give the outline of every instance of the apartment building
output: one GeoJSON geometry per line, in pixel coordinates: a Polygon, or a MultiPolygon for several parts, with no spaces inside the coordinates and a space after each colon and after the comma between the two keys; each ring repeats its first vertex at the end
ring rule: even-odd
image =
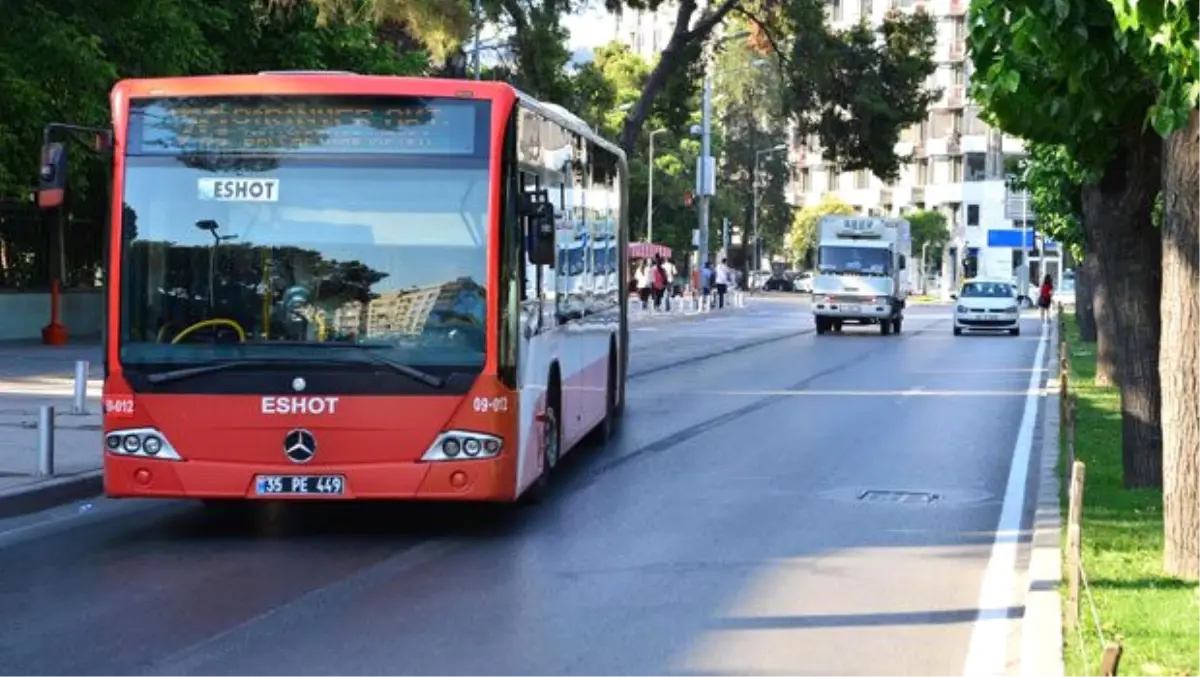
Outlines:
{"type": "Polygon", "coordinates": [[[895,7],[907,12],[922,8],[937,18],[938,29],[936,54],[937,69],[928,83],[944,92],[922,124],[903,131],[896,152],[913,157],[896,181],[887,184],[865,171],[841,172],[823,161],[818,138],[791,138],[793,177],[789,198],[795,206],[817,202],[825,193],[834,193],[866,214],[897,215],[914,208],[943,210],[951,227],[952,241],[943,258],[940,278],[946,291],[965,275],[1010,276],[1020,259],[1020,235],[1011,232],[1021,223],[1005,216],[1005,158],[1024,154],[1022,141],[1000,134],[979,119],[979,108],[965,95],[970,76],[970,61],[966,58],[967,14],[968,0],[829,0],[829,17],[833,26],[849,26],[864,19],[873,24],[881,23],[886,12],[895,7]]]}

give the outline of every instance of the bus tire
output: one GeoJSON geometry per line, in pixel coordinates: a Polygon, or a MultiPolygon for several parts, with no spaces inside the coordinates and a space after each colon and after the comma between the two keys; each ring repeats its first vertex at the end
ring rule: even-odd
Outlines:
{"type": "Polygon", "coordinates": [[[590,442],[597,446],[604,446],[614,435],[617,423],[617,370],[615,354],[610,351],[608,358],[607,375],[607,380],[605,392],[605,416],[590,433],[590,442]]]}
{"type": "Polygon", "coordinates": [[[553,473],[561,457],[561,389],[558,377],[558,371],[555,367],[552,371],[548,384],[546,406],[542,416],[542,442],[540,446],[542,457],[542,472],[526,492],[527,503],[538,504],[544,502],[549,495],[553,473]]]}

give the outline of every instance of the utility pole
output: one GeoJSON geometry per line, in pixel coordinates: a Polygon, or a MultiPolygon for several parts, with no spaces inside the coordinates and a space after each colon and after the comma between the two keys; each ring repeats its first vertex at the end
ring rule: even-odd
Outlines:
{"type": "Polygon", "coordinates": [[[713,167],[711,152],[711,115],[713,83],[711,62],[707,58],[703,86],[701,132],[701,153],[698,163],[698,196],[700,201],[698,206],[697,269],[702,269],[707,259],[708,249],[708,232],[710,199],[715,182],[711,174],[713,167]]]}
{"type": "Polygon", "coordinates": [[[653,206],[654,184],[654,156],[655,152],[654,139],[655,135],[667,131],[662,129],[651,131],[649,138],[648,188],[647,203],[647,235],[646,239],[647,243],[653,243],[653,206]]]}

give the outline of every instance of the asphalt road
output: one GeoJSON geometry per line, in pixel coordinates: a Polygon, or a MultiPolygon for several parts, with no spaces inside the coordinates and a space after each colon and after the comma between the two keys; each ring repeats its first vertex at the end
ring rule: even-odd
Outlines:
{"type": "Polygon", "coordinates": [[[487,509],[422,506],[320,506],[216,516],[186,502],[94,502],[0,523],[0,674],[963,674],[1039,343],[1039,322],[1026,318],[1024,336],[952,336],[946,308],[911,308],[902,336],[882,337],[871,327],[816,338],[804,307],[793,300],[774,300],[736,315],[648,326],[634,332],[628,414],[614,443],[568,458],[551,501],[535,508],[487,509]]]}

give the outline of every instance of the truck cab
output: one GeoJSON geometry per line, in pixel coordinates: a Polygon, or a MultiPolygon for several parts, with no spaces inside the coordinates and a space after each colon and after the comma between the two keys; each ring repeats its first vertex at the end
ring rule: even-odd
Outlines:
{"type": "Polygon", "coordinates": [[[906,282],[907,261],[911,252],[910,226],[907,220],[838,215],[823,217],[818,225],[817,267],[813,282],[812,307],[817,334],[822,335],[832,331],[841,331],[845,324],[879,325],[881,335],[900,334],[908,289],[906,282]]]}

